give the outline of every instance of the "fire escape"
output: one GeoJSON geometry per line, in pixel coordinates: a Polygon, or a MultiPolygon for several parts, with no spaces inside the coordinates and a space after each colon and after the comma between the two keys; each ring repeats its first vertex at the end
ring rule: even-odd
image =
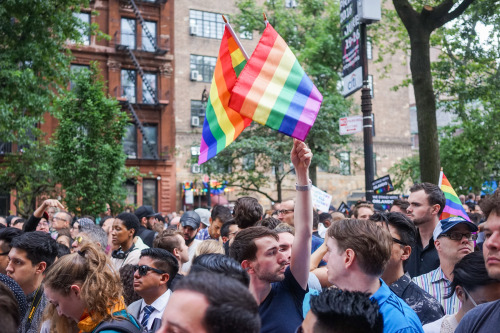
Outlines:
{"type": "MultiPolygon", "coordinates": [[[[145,74],[139,62],[132,49],[128,45],[116,44],[116,50],[119,51],[126,52],[137,70],[142,80],[143,84],[151,97],[153,101],[152,105],[157,106],[161,105],[155,90],[149,81],[145,76],[145,74]]],[[[128,0],[126,4],[130,5],[137,19],[141,25],[143,32],[146,36],[154,50],[153,52],[158,55],[163,55],[167,53],[168,50],[160,49],[155,39],[149,30],[144,19],[141,14],[141,13],[134,0],[128,0]]],[[[127,99],[122,101],[129,111],[132,116],[134,122],[139,129],[140,132],[145,143],[152,155],[154,160],[159,160],[158,152],[157,151],[146,135],[144,127],[138,115],[131,102],[127,99]]],[[[129,78],[133,83],[136,79],[131,71],[127,71],[129,78]]],[[[158,0],[154,3],[163,4],[168,0],[158,0]]],[[[135,30],[134,26],[133,30],[135,30]]]]}

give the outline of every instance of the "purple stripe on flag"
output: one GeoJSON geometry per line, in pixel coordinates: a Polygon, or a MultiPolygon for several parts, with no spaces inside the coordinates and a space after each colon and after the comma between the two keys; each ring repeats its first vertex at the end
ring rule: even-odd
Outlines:
{"type": "Polygon", "coordinates": [[[451,215],[459,216],[464,217],[467,221],[471,221],[470,220],[468,216],[464,211],[455,209],[447,206],[446,205],[443,211],[450,214],[451,215]]]}
{"type": "Polygon", "coordinates": [[[315,85],[313,88],[303,111],[301,115],[298,123],[292,135],[292,136],[301,140],[304,140],[307,136],[311,128],[315,121],[321,105],[322,100],[322,96],[315,85]]]}

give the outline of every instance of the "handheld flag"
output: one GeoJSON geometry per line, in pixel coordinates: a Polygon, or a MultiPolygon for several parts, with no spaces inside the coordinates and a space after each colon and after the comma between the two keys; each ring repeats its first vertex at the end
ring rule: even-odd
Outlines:
{"type": "Polygon", "coordinates": [[[206,113],[202,134],[198,164],[201,164],[212,158],[235,140],[246,127],[250,125],[251,119],[244,117],[232,109],[228,105],[232,90],[239,75],[247,62],[244,53],[231,33],[227,23],[226,24],[220,47],[219,54],[215,68],[207,104],[206,113]]]}
{"type": "Polygon", "coordinates": [[[296,58],[282,37],[275,31],[271,25],[267,24],[259,43],[237,81],[232,93],[229,106],[243,116],[251,119],[261,124],[303,141],[307,136],[316,119],[323,97],[299,64],[296,58]]]}
{"type": "Polygon", "coordinates": [[[470,219],[464,209],[460,200],[442,170],[441,169],[439,181],[439,185],[441,189],[444,193],[446,200],[446,204],[440,217],[440,220],[446,219],[450,217],[458,216],[462,217],[471,223],[470,219]]]}

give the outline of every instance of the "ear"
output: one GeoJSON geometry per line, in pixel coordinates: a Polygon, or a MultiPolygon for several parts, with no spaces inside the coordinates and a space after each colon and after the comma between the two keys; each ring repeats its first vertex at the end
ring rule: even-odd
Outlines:
{"type": "Polygon", "coordinates": [[[81,290],[80,286],[73,284],[75,285],[71,285],[70,289],[70,293],[74,293],[76,295],[74,296],[80,297],[81,290]]]}
{"type": "Polygon", "coordinates": [[[132,229],[128,229],[128,232],[132,237],[136,231],[135,228],[130,228],[132,229]]]}
{"type": "Polygon", "coordinates": [[[409,245],[403,247],[403,253],[401,257],[402,261],[404,261],[408,260],[410,256],[412,251],[411,246],[407,246],[409,245]]]}
{"type": "Polygon", "coordinates": [[[223,243],[226,243],[228,241],[228,237],[224,236],[221,236],[223,243]]]}
{"type": "Polygon", "coordinates": [[[174,248],[173,251],[174,256],[178,259],[180,257],[180,253],[178,252],[180,252],[178,248],[174,248]]]}
{"type": "Polygon", "coordinates": [[[41,262],[36,265],[37,267],[36,266],[36,271],[34,271],[38,274],[41,274],[42,273],[46,270],[47,266],[46,262],[43,261],[41,262]]]}
{"type": "Polygon", "coordinates": [[[462,287],[460,286],[456,286],[455,293],[455,294],[462,304],[463,304],[466,299],[466,296],[464,291],[462,287]]]}
{"type": "Polygon", "coordinates": [[[349,248],[345,250],[344,255],[344,262],[345,268],[348,268],[352,266],[356,257],[355,251],[349,248]]]}
{"type": "Polygon", "coordinates": [[[212,219],[210,215],[209,220],[211,226],[212,223],[212,219]]]}
{"type": "Polygon", "coordinates": [[[252,262],[248,260],[243,260],[241,264],[241,266],[248,274],[252,274],[256,272],[254,270],[253,267],[252,262]]]}
{"type": "Polygon", "coordinates": [[[162,275],[160,280],[161,284],[161,285],[166,284],[167,284],[167,283],[170,279],[170,275],[167,273],[163,274],[162,275]]]}
{"type": "Polygon", "coordinates": [[[436,214],[436,215],[438,214],[440,209],[440,205],[438,204],[436,204],[432,206],[432,214],[436,214]]]}
{"type": "Polygon", "coordinates": [[[440,251],[441,249],[441,245],[439,239],[435,240],[434,239],[434,243],[436,250],[440,251]]]}

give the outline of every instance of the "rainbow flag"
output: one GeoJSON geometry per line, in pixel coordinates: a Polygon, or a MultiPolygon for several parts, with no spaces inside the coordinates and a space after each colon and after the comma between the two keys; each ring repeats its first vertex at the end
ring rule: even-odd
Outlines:
{"type": "Polygon", "coordinates": [[[286,43],[270,24],[267,24],[259,43],[237,81],[232,93],[229,106],[243,116],[251,119],[261,124],[303,141],[307,136],[316,119],[323,97],[307,75],[286,43]]]}
{"type": "Polygon", "coordinates": [[[440,171],[439,185],[442,191],[444,192],[446,200],[446,204],[440,217],[440,220],[455,216],[460,216],[464,218],[468,221],[471,222],[468,216],[463,207],[461,202],[453,188],[448,180],[442,171],[440,171]]]}
{"type": "Polygon", "coordinates": [[[225,26],[224,34],[221,42],[218,59],[215,67],[208,100],[207,104],[205,120],[203,126],[198,164],[201,164],[212,158],[235,140],[244,129],[251,124],[251,119],[244,117],[229,107],[229,99],[237,78],[247,63],[242,51],[231,34],[227,26],[225,26]]]}

